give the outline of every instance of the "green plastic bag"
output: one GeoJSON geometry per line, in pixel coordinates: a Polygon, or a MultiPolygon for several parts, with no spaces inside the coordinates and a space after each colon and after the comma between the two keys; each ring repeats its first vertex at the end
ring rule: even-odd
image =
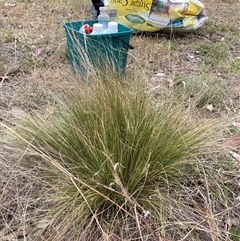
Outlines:
{"type": "Polygon", "coordinates": [[[159,31],[165,29],[171,30],[186,31],[191,31],[196,29],[200,27],[207,19],[205,8],[201,2],[197,0],[108,0],[106,4],[110,8],[117,8],[118,14],[117,21],[126,26],[130,27],[136,31],[153,32],[159,31]]]}

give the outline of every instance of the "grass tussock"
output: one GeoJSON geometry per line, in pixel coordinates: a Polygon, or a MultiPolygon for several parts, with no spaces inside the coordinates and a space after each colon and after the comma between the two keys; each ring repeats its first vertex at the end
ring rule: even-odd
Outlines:
{"type": "MultiPolygon", "coordinates": [[[[129,49],[127,60],[125,51],[120,51],[121,61],[115,58],[119,55],[110,48],[111,42],[105,42],[107,56],[95,51],[96,41],[86,43],[94,50],[88,55],[82,51],[86,46],[85,40],[79,44],[79,25],[72,26],[76,31],[66,31],[63,26],[67,22],[91,19],[91,2],[86,0],[82,1],[17,1],[11,7],[7,0],[3,0],[2,8],[0,48],[0,190],[0,241],[28,240],[41,241],[89,240],[110,241],[240,241],[240,198],[239,139],[239,28],[235,25],[239,20],[238,10],[240,6],[238,1],[220,1],[212,0],[205,3],[208,17],[206,24],[196,31],[187,33],[157,33],[132,35],[130,43],[135,50],[129,49]],[[67,35],[72,45],[74,65],[70,66],[71,56],[68,51],[67,35]],[[229,139],[223,143],[228,147],[222,153],[218,141],[222,136],[229,139]],[[123,69],[126,60],[126,79],[119,81],[123,69]],[[70,68],[83,72],[74,76],[70,68]]],[[[126,48],[125,44],[118,49],[126,48]]]]}
{"type": "MultiPolygon", "coordinates": [[[[73,89],[66,91],[66,102],[58,112],[46,118],[36,117],[27,117],[23,125],[12,130],[17,138],[17,142],[21,149],[29,148],[27,152],[39,157],[38,161],[47,174],[42,178],[56,187],[56,191],[50,197],[52,205],[49,214],[49,223],[44,232],[52,230],[50,240],[64,240],[68,238],[73,240],[139,240],[159,240],[165,235],[160,231],[165,229],[163,222],[169,230],[168,222],[177,223],[177,215],[170,216],[169,207],[176,208],[181,206],[175,195],[169,196],[169,192],[177,192],[188,175],[193,171],[198,159],[205,153],[216,151],[216,123],[210,120],[198,120],[181,103],[177,104],[169,97],[160,98],[158,103],[154,103],[144,82],[134,79],[127,79],[127,81],[111,80],[106,77],[105,81],[97,79],[89,85],[82,84],[73,89]],[[170,183],[176,183],[178,187],[169,187],[170,183]]],[[[189,232],[177,224],[180,237],[189,232]]],[[[34,158],[30,158],[30,162],[36,163],[34,158]]],[[[170,228],[170,233],[174,233],[170,228]]],[[[197,228],[192,226],[193,230],[197,228]]]]}

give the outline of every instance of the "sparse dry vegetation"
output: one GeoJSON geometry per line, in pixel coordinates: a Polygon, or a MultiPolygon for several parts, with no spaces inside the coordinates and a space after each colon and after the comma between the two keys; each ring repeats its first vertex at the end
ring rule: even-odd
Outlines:
{"type": "Polygon", "coordinates": [[[72,21],[91,18],[90,1],[80,1],[10,1],[2,0],[0,4],[1,8],[0,37],[0,146],[0,240],[6,241],[23,240],[63,240],[106,240],[175,241],[179,240],[194,241],[240,241],[240,158],[230,153],[240,153],[239,127],[231,123],[240,124],[240,15],[240,3],[236,0],[227,1],[219,0],[204,1],[209,19],[204,26],[192,33],[162,33],[132,35],[131,42],[135,49],[128,52],[128,60],[125,78],[120,80],[114,75],[98,76],[92,68],[92,84],[84,82],[81,77],[72,73],[69,65],[63,23],[72,21]]]}

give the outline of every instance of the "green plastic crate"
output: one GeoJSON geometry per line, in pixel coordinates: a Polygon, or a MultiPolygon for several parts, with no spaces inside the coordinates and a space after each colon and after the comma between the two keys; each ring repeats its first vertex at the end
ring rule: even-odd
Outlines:
{"type": "Polygon", "coordinates": [[[86,20],[82,21],[78,21],[65,23],[64,26],[66,34],[66,38],[69,58],[71,67],[74,72],[79,72],[82,76],[86,77],[92,66],[97,72],[105,73],[109,71],[115,71],[122,76],[124,74],[127,62],[128,50],[129,48],[133,48],[129,45],[131,35],[133,30],[121,24],[118,25],[118,33],[95,35],[84,34],[79,31],[81,27],[85,24],[89,24],[91,26],[98,21],[92,20],[86,20]]]}

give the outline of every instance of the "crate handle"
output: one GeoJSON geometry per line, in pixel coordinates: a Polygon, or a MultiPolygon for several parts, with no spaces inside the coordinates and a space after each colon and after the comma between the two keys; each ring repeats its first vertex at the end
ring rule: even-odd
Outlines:
{"type": "Polygon", "coordinates": [[[129,48],[130,49],[134,49],[134,47],[120,38],[119,36],[115,35],[113,36],[115,37],[123,43],[127,45],[129,48]]]}

